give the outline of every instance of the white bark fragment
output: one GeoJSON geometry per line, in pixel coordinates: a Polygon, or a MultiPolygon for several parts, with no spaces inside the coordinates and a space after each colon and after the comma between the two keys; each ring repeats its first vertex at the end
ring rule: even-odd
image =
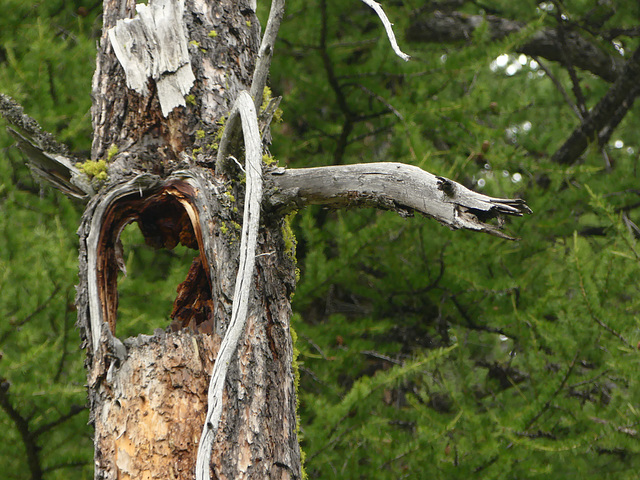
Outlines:
{"type": "Polygon", "coordinates": [[[246,191],[241,238],[239,269],[237,275],[233,303],[231,321],[221,344],[214,366],[209,386],[208,397],[208,409],[198,449],[196,464],[196,480],[210,480],[211,451],[222,413],[223,401],[223,391],[229,364],[245,327],[248,309],[249,299],[255,264],[255,254],[260,216],[260,206],[262,199],[262,167],[261,140],[254,103],[248,92],[241,91],[231,113],[239,114],[241,119],[246,155],[246,191]]]}
{"type": "Polygon", "coordinates": [[[143,95],[148,95],[147,83],[149,78],[157,82],[158,95],[163,115],[167,117],[176,106],[186,106],[184,98],[194,84],[195,77],[192,71],[188,50],[188,44],[183,22],[184,0],[150,0],[149,5],[141,4],[136,5],[137,16],[132,19],[120,19],[115,26],[109,30],[108,34],[116,56],[124,69],[128,87],[143,95]]]}

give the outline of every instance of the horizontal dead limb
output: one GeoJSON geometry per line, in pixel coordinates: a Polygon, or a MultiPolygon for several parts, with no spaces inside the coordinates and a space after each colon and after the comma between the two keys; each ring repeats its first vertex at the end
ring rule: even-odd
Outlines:
{"type": "Polygon", "coordinates": [[[500,231],[500,227],[485,222],[489,219],[503,215],[520,216],[531,211],[523,200],[494,198],[473,191],[453,181],[432,174],[414,166],[398,163],[371,163],[353,165],[295,169],[275,169],[268,178],[270,193],[266,198],[272,208],[295,208],[310,204],[319,204],[334,207],[369,206],[391,210],[406,215],[416,211],[437,220],[453,229],[462,228],[485,232],[507,239],[513,239],[500,231]]]}
{"type": "MultiPolygon", "coordinates": [[[[558,29],[547,28],[536,31],[523,43],[515,48],[515,52],[561,62],[565,56],[572,65],[595,74],[609,82],[614,82],[623,68],[624,60],[621,56],[610,54],[588,39],[574,31],[564,31],[564,41],[561,40],[558,29]]],[[[498,40],[514,33],[519,32],[526,27],[525,23],[492,15],[469,15],[457,12],[437,12],[427,17],[418,18],[409,27],[406,34],[407,40],[418,42],[437,42],[441,43],[465,41],[469,41],[477,29],[486,22],[491,39],[498,40]]]]}

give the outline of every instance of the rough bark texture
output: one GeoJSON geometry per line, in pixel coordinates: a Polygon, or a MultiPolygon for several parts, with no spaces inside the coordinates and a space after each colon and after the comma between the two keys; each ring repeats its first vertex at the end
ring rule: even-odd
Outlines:
{"type": "Polygon", "coordinates": [[[106,0],[104,4],[103,33],[100,42],[92,90],[94,99],[92,114],[94,133],[92,158],[103,158],[112,144],[134,156],[141,169],[152,169],[159,173],[164,172],[184,149],[192,144],[191,136],[198,128],[207,131],[215,128],[215,122],[229,111],[238,92],[249,87],[259,41],[259,24],[248,2],[226,0],[218,2],[207,0],[188,0],[184,2],[184,21],[192,67],[196,82],[186,107],[176,109],[165,119],[159,106],[155,83],[150,82],[148,94],[144,96],[128,88],[123,68],[116,57],[107,32],[121,19],[135,17],[135,2],[131,0],[106,0]]]}
{"type": "Polygon", "coordinates": [[[151,337],[141,336],[127,343],[128,353],[126,360],[112,374],[102,379],[93,399],[93,414],[96,418],[95,447],[96,478],[141,479],[192,478],[200,426],[206,412],[206,397],[201,394],[207,390],[208,378],[206,372],[211,369],[217,350],[216,338],[208,335],[191,336],[178,333],[166,334],[161,332],[151,337]]]}
{"type": "MultiPolygon", "coordinates": [[[[96,352],[92,352],[92,340],[88,337],[90,404],[96,431],[96,478],[136,478],[136,471],[144,471],[144,465],[156,465],[150,478],[165,478],[166,471],[184,472],[179,478],[192,478],[196,449],[206,410],[207,389],[212,365],[221,335],[198,335],[188,328],[166,336],[161,332],[150,340],[125,341],[124,347],[103,325],[96,352]],[[146,438],[144,445],[162,444],[167,441],[165,430],[152,427],[158,420],[152,414],[128,425],[126,432],[120,428],[123,414],[131,415],[140,402],[127,401],[133,410],[117,415],[114,405],[135,397],[141,390],[171,392],[170,398],[155,415],[176,419],[177,423],[192,422],[188,428],[176,430],[169,441],[183,446],[176,449],[141,447],[135,458],[124,465],[133,473],[128,477],[118,462],[116,445],[134,446],[146,438]],[[181,377],[194,374],[194,386],[188,388],[178,384],[162,362],[155,358],[163,352],[170,355],[181,377]],[[113,433],[116,429],[126,439],[113,444],[113,433]],[[181,416],[186,409],[194,414],[191,419],[183,421],[181,416]],[[192,470],[182,470],[188,463],[192,470]]],[[[289,331],[290,306],[289,298],[294,286],[294,266],[292,258],[285,252],[281,219],[274,224],[268,222],[260,232],[256,273],[245,332],[229,371],[223,417],[212,456],[215,478],[295,478],[299,476],[300,463],[295,424],[295,401],[292,366],[292,346],[289,331]]],[[[238,254],[239,232],[233,227],[232,208],[222,182],[207,170],[194,166],[187,172],[177,173],[162,183],[147,181],[143,197],[145,205],[156,205],[160,198],[165,198],[165,211],[172,212],[171,203],[177,192],[183,192],[180,198],[198,215],[195,224],[200,251],[208,261],[208,276],[212,282],[210,303],[216,325],[211,326],[198,319],[199,312],[195,310],[176,320],[202,331],[215,330],[223,334],[230,316],[238,254]]],[[[90,337],[96,331],[91,329],[88,274],[93,267],[87,262],[91,250],[102,251],[95,258],[108,259],[114,232],[119,231],[125,217],[106,217],[100,223],[104,234],[95,246],[88,242],[87,228],[104,192],[97,196],[88,206],[81,229],[81,282],[78,293],[79,319],[83,332],[90,337]]],[[[156,225],[166,225],[171,219],[147,214],[142,207],[130,208],[130,202],[140,198],[139,190],[128,181],[128,190],[123,186],[112,186],[109,191],[120,191],[113,208],[104,211],[118,210],[136,216],[142,231],[156,231],[153,241],[171,245],[174,232],[162,237],[156,225]]],[[[112,261],[96,266],[97,292],[114,292],[117,265],[112,261]],[[105,268],[111,269],[111,274],[105,275],[105,268]]],[[[108,316],[115,311],[116,296],[102,293],[100,312],[108,316]]],[[[184,293],[207,294],[193,290],[199,283],[184,293]]]]}
{"type": "MultiPolygon", "coordinates": [[[[229,111],[239,91],[249,88],[259,44],[259,24],[248,2],[190,0],[184,1],[184,22],[195,83],[185,103],[164,116],[158,100],[156,81],[150,77],[145,95],[128,88],[125,72],[115,55],[107,32],[121,19],[135,17],[135,4],[131,1],[105,0],[104,25],[93,84],[94,159],[105,158],[112,143],[119,148],[109,164],[109,182],[89,202],[80,227],[80,280],[77,297],[79,325],[87,353],[90,418],[95,427],[95,478],[193,478],[197,447],[207,407],[207,390],[213,362],[230,318],[238,260],[239,236],[244,190],[239,178],[216,176],[207,166],[215,163],[206,153],[194,154],[196,129],[205,132],[204,144],[220,126],[216,123],[229,111]],[[144,336],[122,342],[117,337],[117,274],[122,262],[118,236],[127,223],[137,222],[148,244],[158,248],[171,248],[180,242],[199,251],[186,280],[180,285],[173,311],[172,332],[166,333],[162,324],[152,337],[144,336]]],[[[293,350],[289,331],[290,301],[295,282],[293,257],[285,252],[282,219],[266,217],[259,232],[257,259],[246,327],[227,375],[223,414],[211,461],[213,478],[299,478],[301,469],[295,419],[295,396],[292,363],[293,350]]],[[[155,4],[183,2],[159,0],[155,4]]],[[[232,151],[239,159],[242,152],[232,151]]]]}

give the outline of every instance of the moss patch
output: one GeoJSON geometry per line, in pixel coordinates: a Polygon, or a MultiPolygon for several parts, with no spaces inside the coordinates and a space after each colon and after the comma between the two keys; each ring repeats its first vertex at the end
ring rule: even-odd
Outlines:
{"type": "Polygon", "coordinates": [[[108,150],[107,155],[107,160],[110,161],[111,161],[113,157],[117,154],[119,150],[117,145],[112,143],[108,150]]]}
{"type": "Polygon", "coordinates": [[[282,225],[281,230],[284,243],[284,251],[287,256],[295,261],[296,259],[296,248],[297,242],[295,236],[291,227],[291,221],[297,212],[293,212],[284,217],[282,225]]]}
{"type": "MultiPolygon", "coordinates": [[[[273,97],[270,87],[265,86],[263,93],[263,101],[259,113],[262,114],[266,109],[269,103],[273,97]]],[[[277,108],[273,115],[273,120],[279,124],[282,120],[282,116],[283,112],[281,108],[277,108]]]]}
{"type": "Polygon", "coordinates": [[[89,177],[90,179],[94,179],[102,181],[107,180],[108,176],[107,171],[108,165],[106,160],[102,159],[97,161],[89,160],[82,163],[78,162],[75,166],[83,173],[89,177]]]}

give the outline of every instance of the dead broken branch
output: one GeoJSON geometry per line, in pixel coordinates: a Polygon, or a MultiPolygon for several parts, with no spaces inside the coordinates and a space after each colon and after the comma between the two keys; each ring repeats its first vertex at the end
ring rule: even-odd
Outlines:
{"type": "Polygon", "coordinates": [[[52,135],[44,131],[34,119],[25,114],[22,107],[10,97],[0,93],[0,114],[11,126],[6,128],[16,141],[18,148],[26,155],[28,165],[36,179],[47,182],[70,197],[85,200],[93,194],[93,189],[79,170],[75,166],[77,159],[70,155],[66,146],[57,142],[52,135]]]}
{"type": "Polygon", "coordinates": [[[405,215],[416,211],[437,220],[453,229],[462,228],[485,232],[507,239],[514,239],[501,231],[499,226],[486,223],[489,219],[504,215],[520,216],[531,211],[523,200],[494,198],[473,191],[451,180],[436,176],[417,167],[398,163],[372,163],[364,164],[297,169],[275,169],[268,178],[274,192],[265,199],[276,209],[299,208],[307,204],[320,204],[333,207],[356,206],[368,206],[392,210],[405,215]]]}

